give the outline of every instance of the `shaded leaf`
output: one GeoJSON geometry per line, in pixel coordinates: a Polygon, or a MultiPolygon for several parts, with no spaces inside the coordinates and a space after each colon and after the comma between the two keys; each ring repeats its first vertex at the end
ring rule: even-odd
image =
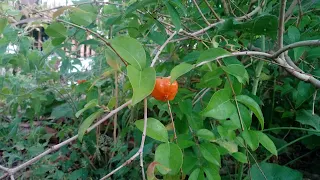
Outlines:
{"type": "Polygon", "coordinates": [[[263,146],[271,153],[277,156],[277,149],[275,145],[271,139],[265,134],[259,131],[256,131],[257,136],[258,134],[259,143],[263,146]]]}
{"type": "Polygon", "coordinates": [[[171,18],[173,24],[174,24],[176,32],[177,30],[178,32],[181,28],[181,22],[179,14],[175,8],[175,7],[170,4],[170,2],[164,1],[164,3],[167,8],[169,14],[171,18]]]}
{"type": "Polygon", "coordinates": [[[215,164],[216,165],[221,166],[220,153],[216,146],[214,144],[210,143],[204,143],[200,144],[200,151],[204,158],[211,163],[215,164]]]}
{"type": "Polygon", "coordinates": [[[302,173],[299,173],[301,172],[289,168],[284,166],[276,165],[278,164],[266,163],[259,163],[259,168],[257,164],[254,164],[250,170],[251,178],[254,180],[259,180],[267,178],[268,179],[287,180],[302,180],[303,178],[302,173]],[[263,171],[263,175],[262,173],[263,171]]]}
{"type": "Polygon", "coordinates": [[[257,149],[259,145],[259,141],[256,131],[248,130],[246,130],[242,132],[241,135],[245,141],[253,151],[257,149]]]}
{"type": "Polygon", "coordinates": [[[255,115],[258,119],[260,123],[262,129],[264,129],[264,118],[261,110],[260,107],[255,100],[254,100],[250,97],[246,95],[240,95],[235,97],[238,99],[236,100],[243,104],[247,106],[255,115]]]}
{"type": "Polygon", "coordinates": [[[212,133],[214,132],[212,132],[207,129],[201,129],[197,131],[197,136],[201,138],[209,141],[214,140],[216,139],[215,135],[212,133]]]}
{"type": "Polygon", "coordinates": [[[235,159],[242,163],[247,163],[247,157],[244,153],[240,152],[235,152],[231,154],[235,159]]]}
{"type": "Polygon", "coordinates": [[[98,111],[92,114],[84,120],[82,124],[80,126],[78,132],[78,138],[81,142],[82,140],[84,135],[87,130],[96,118],[97,119],[104,111],[100,109],[98,111]]]}
{"type": "Polygon", "coordinates": [[[49,36],[56,38],[65,38],[67,35],[67,30],[62,23],[54,22],[52,23],[45,29],[45,33],[49,36]]]}

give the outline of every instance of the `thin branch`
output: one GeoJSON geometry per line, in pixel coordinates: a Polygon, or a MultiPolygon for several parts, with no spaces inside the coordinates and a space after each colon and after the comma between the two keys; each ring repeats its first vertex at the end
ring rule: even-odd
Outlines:
{"type": "MultiPolygon", "coordinates": [[[[141,158],[143,155],[143,150],[146,136],[147,124],[147,100],[145,97],[144,102],[144,127],[141,139],[141,142],[139,150],[130,158],[125,162],[117,168],[112,171],[108,174],[99,180],[104,180],[110,177],[115,173],[132,162],[134,160],[140,155],[140,157],[142,160],[142,167],[141,164],[141,159],[140,161],[140,165],[143,169],[143,158],[141,158]]],[[[141,170],[144,171],[144,169],[141,170]]]]}
{"type": "Polygon", "coordinates": [[[221,0],[222,3],[226,14],[228,17],[230,14],[227,2],[225,1],[227,0],[221,0]]]}
{"type": "MultiPolygon", "coordinates": [[[[211,24],[208,26],[195,32],[191,33],[190,34],[190,35],[195,36],[196,36],[200,35],[204,33],[210,29],[225,22],[225,20],[224,19],[220,19],[220,21],[215,23],[211,24]]],[[[264,4],[265,1],[262,1],[261,5],[257,7],[251,12],[243,16],[235,18],[236,21],[242,21],[242,20],[251,18],[251,17],[259,12],[261,8],[264,4]]]]}
{"type": "Polygon", "coordinates": [[[8,172],[10,169],[0,165],[0,169],[6,172],[8,172]]]}
{"type": "Polygon", "coordinates": [[[144,101],[144,127],[143,131],[141,144],[140,148],[142,149],[140,152],[140,164],[142,172],[142,176],[143,180],[145,180],[146,179],[145,174],[143,162],[143,150],[146,136],[147,128],[147,121],[148,115],[147,110],[148,112],[147,102],[147,98],[145,98],[144,101]]]}
{"type": "Polygon", "coordinates": [[[315,105],[317,93],[318,90],[316,90],[313,95],[313,101],[312,110],[312,114],[315,115],[315,105]]]}
{"type": "Polygon", "coordinates": [[[205,90],[204,88],[202,93],[198,98],[197,95],[194,99],[194,102],[191,104],[194,105],[201,99],[202,99],[205,94],[209,91],[210,91],[211,88],[206,88],[205,90]]]}
{"type": "MultiPolygon", "coordinates": [[[[119,107],[118,106],[118,78],[117,69],[114,73],[115,83],[114,81],[115,85],[115,92],[114,92],[115,94],[114,95],[116,100],[115,101],[115,108],[119,107]]],[[[114,130],[113,128],[113,134],[114,142],[116,145],[117,139],[117,113],[115,113],[113,121],[114,125],[113,123],[114,130]]]]}
{"type": "Polygon", "coordinates": [[[12,175],[11,173],[10,178],[11,180],[15,180],[13,173],[12,175]]]}
{"type": "Polygon", "coordinates": [[[320,40],[305,40],[307,41],[302,41],[290,44],[290,45],[285,46],[281,48],[272,55],[272,58],[276,58],[282,53],[286,51],[297,47],[306,46],[320,46],[320,40]]]}
{"type": "Polygon", "coordinates": [[[59,19],[56,20],[58,21],[72,26],[86,31],[95,36],[102,41],[116,53],[116,54],[127,67],[128,64],[120,55],[107,40],[98,33],[91,30],[82,26],[80,26],[76,24],[66,21],[59,19]]]}
{"type": "Polygon", "coordinates": [[[173,128],[174,136],[174,140],[178,141],[177,140],[177,136],[175,126],[173,117],[170,104],[169,101],[167,101],[169,112],[171,120],[171,121],[173,128]]]}
{"type": "Polygon", "coordinates": [[[218,21],[222,20],[221,19],[217,13],[216,13],[207,0],[204,0],[207,5],[208,6],[210,10],[218,21]]]}
{"type": "MultiPolygon", "coordinates": [[[[281,0],[280,10],[279,14],[278,31],[278,36],[277,34],[278,40],[277,38],[278,42],[277,42],[278,44],[278,49],[282,49],[283,47],[283,43],[284,27],[284,23],[285,13],[286,1],[288,0],[281,0]]],[[[284,59],[284,55],[280,53],[281,60],[282,59],[284,59]]]]}
{"type": "Polygon", "coordinates": [[[197,0],[193,0],[193,2],[195,5],[198,11],[208,26],[209,24],[210,26],[210,22],[208,22],[208,21],[202,12],[196,1],[197,0]]]}
{"type": "MultiPolygon", "coordinates": [[[[58,144],[53,146],[37,156],[21,164],[14,168],[10,168],[6,170],[9,174],[13,174],[19,171],[20,170],[25,168],[30,165],[39,160],[46,155],[51,153],[57,150],[75,140],[78,138],[78,135],[76,135],[58,144]]],[[[86,134],[87,133],[91,131],[108,119],[114,115],[116,113],[129,105],[132,101],[130,100],[112,111],[86,130],[86,134]]]]}
{"type": "Polygon", "coordinates": [[[290,18],[292,15],[294,9],[298,3],[298,0],[293,0],[291,4],[285,14],[285,22],[287,22],[290,18]]]}
{"type": "Polygon", "coordinates": [[[177,31],[175,31],[175,32],[170,35],[170,36],[165,42],[159,49],[157,53],[153,59],[150,67],[153,67],[158,59],[159,57],[159,56],[163,50],[170,41],[177,33],[177,31]]]}

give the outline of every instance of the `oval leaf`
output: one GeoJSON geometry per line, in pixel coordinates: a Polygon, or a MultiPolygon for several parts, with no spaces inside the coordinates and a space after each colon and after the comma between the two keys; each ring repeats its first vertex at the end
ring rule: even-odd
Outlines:
{"type": "Polygon", "coordinates": [[[166,6],[170,16],[171,16],[172,23],[175,25],[175,30],[178,31],[179,31],[181,27],[181,23],[179,14],[175,8],[173,8],[175,7],[171,5],[170,2],[164,1],[165,5],[166,6]]]}
{"type": "Polygon", "coordinates": [[[197,136],[203,139],[211,141],[211,140],[215,140],[216,139],[214,134],[212,134],[214,133],[206,129],[201,129],[197,131],[197,136]]]}
{"type": "Polygon", "coordinates": [[[240,152],[235,152],[231,154],[235,159],[242,163],[247,163],[247,157],[244,153],[240,152]]]}
{"type": "Polygon", "coordinates": [[[244,84],[249,81],[249,76],[245,68],[242,64],[231,64],[227,66],[222,66],[222,69],[227,73],[237,78],[237,79],[240,83],[244,84]]]}
{"type": "Polygon", "coordinates": [[[230,117],[236,110],[236,108],[234,104],[230,102],[231,94],[230,90],[222,89],[214,93],[207,106],[201,113],[202,115],[206,117],[210,117],[218,119],[226,119],[230,117]]]}
{"type": "Polygon", "coordinates": [[[155,161],[159,162],[162,165],[169,168],[170,170],[169,172],[161,166],[156,166],[160,173],[164,175],[167,174],[174,175],[180,172],[180,169],[182,165],[183,161],[183,155],[181,150],[178,145],[171,143],[163,143],[158,146],[155,152],[155,161]]]}
{"type": "MultiPolygon", "coordinates": [[[[152,118],[148,118],[147,123],[147,130],[146,135],[156,140],[163,142],[168,142],[168,133],[165,127],[159,120],[152,118]]],[[[143,131],[144,121],[145,120],[137,120],[135,123],[135,124],[140,131],[143,131]]]]}
{"type": "Polygon", "coordinates": [[[142,70],[146,65],[146,54],[144,49],[140,42],[139,42],[135,39],[128,36],[119,36],[112,40],[111,44],[112,46],[119,55],[126,61],[131,64],[131,65],[137,69],[142,70]]]}
{"type": "Polygon", "coordinates": [[[187,179],[192,180],[204,180],[204,174],[203,170],[202,170],[199,168],[196,169],[191,173],[189,178],[187,179]]]}
{"type": "Polygon", "coordinates": [[[170,76],[171,76],[170,79],[171,83],[172,83],[179,77],[193,69],[193,65],[186,63],[182,63],[174,67],[171,71],[170,76]]]}
{"type": "Polygon", "coordinates": [[[277,156],[277,149],[275,145],[271,139],[265,134],[259,131],[255,132],[257,133],[259,141],[259,143],[263,146],[271,153],[277,156]]]}
{"type": "Polygon", "coordinates": [[[5,18],[0,18],[0,34],[2,34],[2,33],[8,22],[9,21],[5,18]]]}
{"type": "Polygon", "coordinates": [[[127,67],[127,73],[131,84],[133,89],[133,92],[132,105],[134,105],[136,104],[152,93],[153,90],[155,85],[156,75],[154,68],[150,67],[147,68],[142,71],[137,70],[137,69],[130,65],[128,66],[127,67]]]}
{"type": "Polygon", "coordinates": [[[220,56],[227,55],[228,55],[231,53],[225,50],[226,49],[218,48],[211,48],[213,49],[209,49],[203,52],[202,52],[197,61],[197,63],[200,63],[206,61],[211,61],[215,59],[220,56]]]}
{"type": "Polygon", "coordinates": [[[241,133],[241,134],[243,138],[245,141],[253,151],[257,149],[259,145],[259,140],[257,136],[256,131],[248,130],[246,130],[241,133]]]}
{"type": "Polygon", "coordinates": [[[208,161],[216,165],[221,166],[220,153],[216,146],[214,144],[210,143],[203,143],[201,144],[200,145],[200,151],[204,158],[208,161]]]}
{"type": "Polygon", "coordinates": [[[254,100],[250,97],[246,95],[238,95],[240,96],[236,96],[237,100],[241,103],[247,106],[255,115],[258,119],[261,125],[261,128],[264,129],[264,118],[261,110],[260,107],[255,100],[254,100]]]}
{"type": "Polygon", "coordinates": [[[81,142],[82,140],[84,135],[87,129],[88,129],[95,119],[99,117],[104,111],[100,109],[98,111],[92,114],[84,120],[82,124],[80,126],[78,132],[78,138],[81,142]]]}
{"type": "Polygon", "coordinates": [[[56,38],[63,38],[67,36],[67,30],[62,23],[54,22],[55,23],[51,23],[45,30],[45,32],[48,36],[56,38]]]}

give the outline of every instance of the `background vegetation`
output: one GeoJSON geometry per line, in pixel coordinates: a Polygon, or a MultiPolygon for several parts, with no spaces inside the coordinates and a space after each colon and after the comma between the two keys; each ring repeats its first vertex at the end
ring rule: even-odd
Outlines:
{"type": "Polygon", "coordinates": [[[0,179],[108,179],[200,179],[319,179],[320,160],[319,156],[320,138],[319,97],[316,90],[320,87],[319,38],[319,1],[304,0],[253,0],[249,1],[233,0],[129,0],[104,2],[96,1],[74,1],[71,6],[49,8],[36,4],[28,4],[13,0],[0,1],[0,179]],[[158,101],[150,96],[157,76],[179,81],[179,90],[175,99],[169,102],[158,101]],[[90,57],[90,66],[84,71],[80,69],[84,62],[81,56],[83,46],[87,47],[90,57]]]}

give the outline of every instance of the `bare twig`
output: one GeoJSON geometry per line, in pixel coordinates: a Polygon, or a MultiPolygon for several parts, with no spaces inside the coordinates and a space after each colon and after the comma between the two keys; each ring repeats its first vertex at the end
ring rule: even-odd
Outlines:
{"type": "Polygon", "coordinates": [[[313,95],[313,103],[312,110],[312,114],[315,115],[315,105],[317,93],[318,90],[316,90],[313,95]]]}
{"type": "Polygon", "coordinates": [[[286,51],[297,47],[306,46],[320,46],[320,40],[305,40],[307,41],[302,41],[294,43],[291,44],[283,47],[277,51],[273,54],[272,58],[276,58],[282,53],[286,51]]]}
{"type": "MultiPolygon", "coordinates": [[[[129,159],[118,167],[102,178],[99,180],[104,180],[110,177],[115,173],[132,162],[134,160],[140,155],[140,157],[143,156],[143,151],[146,134],[147,124],[147,116],[146,111],[147,105],[147,101],[148,100],[144,99],[144,127],[142,135],[140,147],[138,151],[129,159]]],[[[143,169],[143,159],[142,162],[142,167],[141,164],[141,159],[140,161],[140,165],[143,169]]],[[[144,169],[141,170],[144,171],[144,169]]]]}
{"type": "Polygon", "coordinates": [[[228,17],[230,14],[227,2],[225,1],[227,0],[221,0],[223,6],[226,14],[228,17]]]}
{"type": "Polygon", "coordinates": [[[175,126],[173,117],[170,104],[169,101],[167,101],[169,112],[171,120],[171,121],[173,128],[174,136],[174,140],[178,141],[177,140],[177,136],[175,126]]]}
{"type": "MultiPolygon", "coordinates": [[[[22,169],[23,169],[32,164],[36,162],[46,155],[51,153],[57,150],[75,140],[78,138],[78,135],[76,135],[72,137],[54,146],[53,146],[37,156],[21,164],[14,168],[7,168],[6,172],[7,171],[9,175],[11,175],[17,172],[22,169]]],[[[129,105],[132,101],[130,100],[112,111],[108,114],[102,118],[97,122],[93,125],[87,129],[86,133],[90,132],[91,131],[108,119],[114,115],[116,113],[129,105]]]]}
{"type": "Polygon", "coordinates": [[[202,94],[197,97],[194,98],[194,102],[191,104],[194,105],[201,99],[202,99],[205,94],[209,91],[210,91],[211,88],[206,88],[205,90],[204,88],[202,94]]]}
{"type": "Polygon", "coordinates": [[[82,26],[80,26],[76,24],[66,21],[59,19],[56,20],[58,21],[72,26],[86,31],[95,36],[102,41],[116,53],[116,54],[127,67],[128,64],[120,55],[107,40],[98,33],[91,30],[82,26]]]}
{"type": "Polygon", "coordinates": [[[12,175],[11,173],[10,178],[11,180],[15,180],[13,173],[12,175]]]}
{"type": "Polygon", "coordinates": [[[298,0],[293,0],[291,4],[285,14],[285,22],[287,22],[290,18],[292,15],[293,11],[296,6],[298,2],[298,0]]]}
{"type": "Polygon", "coordinates": [[[198,11],[206,23],[207,25],[211,25],[210,24],[202,12],[196,1],[197,0],[193,0],[193,2],[195,5],[198,11]]]}
{"type": "Polygon", "coordinates": [[[170,41],[177,33],[177,31],[175,31],[175,32],[170,35],[170,36],[165,42],[159,49],[152,61],[151,66],[152,67],[154,66],[159,57],[159,56],[163,50],[170,41]]]}
{"type": "Polygon", "coordinates": [[[140,164],[142,172],[142,176],[143,180],[145,180],[146,179],[145,174],[143,162],[143,150],[146,136],[147,126],[147,120],[148,116],[147,111],[148,111],[147,102],[147,98],[145,98],[144,101],[144,127],[142,137],[141,144],[140,148],[142,148],[142,151],[140,153],[140,164]]]}
{"type": "Polygon", "coordinates": [[[217,13],[216,13],[207,0],[204,0],[207,5],[208,6],[210,10],[218,21],[222,20],[221,19],[217,13]]]}
{"type": "MultiPolygon", "coordinates": [[[[117,69],[114,73],[115,83],[114,81],[115,85],[115,91],[114,93],[116,101],[115,104],[115,108],[119,107],[118,106],[118,78],[117,69]]],[[[114,130],[113,128],[113,134],[114,142],[116,145],[117,139],[117,113],[115,113],[113,121],[114,125],[113,123],[114,130]]]]}
{"type": "MultiPolygon", "coordinates": [[[[279,17],[278,28],[278,36],[277,34],[278,40],[277,38],[278,42],[277,42],[278,44],[278,49],[282,49],[283,47],[283,43],[284,27],[284,23],[285,13],[286,1],[288,0],[281,0],[280,9],[279,17]]],[[[281,60],[282,59],[284,59],[284,55],[280,53],[281,60]]]]}

